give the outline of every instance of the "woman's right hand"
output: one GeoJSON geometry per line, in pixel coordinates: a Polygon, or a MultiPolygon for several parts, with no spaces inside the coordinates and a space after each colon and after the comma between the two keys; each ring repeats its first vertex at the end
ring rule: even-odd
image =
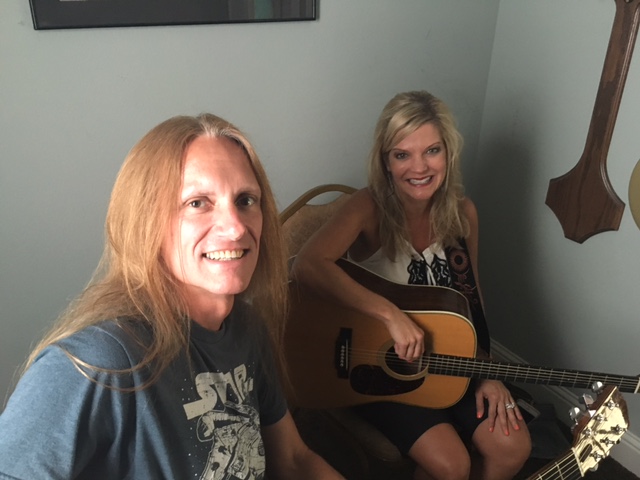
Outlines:
{"type": "Polygon", "coordinates": [[[392,317],[385,322],[388,330],[395,343],[394,346],[395,351],[399,358],[409,362],[415,361],[423,355],[425,350],[425,332],[412,320],[403,312],[397,308],[392,312],[392,317]]]}
{"type": "MultiPolygon", "coordinates": [[[[326,295],[331,299],[362,313],[384,324],[394,342],[394,349],[400,359],[411,362],[421,357],[425,350],[425,333],[404,313],[393,303],[368,289],[352,278],[335,263],[358,241],[365,252],[371,255],[379,246],[378,230],[379,232],[378,207],[366,188],[355,193],[340,208],[307,242],[300,250],[293,265],[293,278],[326,295]]],[[[363,251],[359,252],[363,258],[367,258],[363,251]]]]}

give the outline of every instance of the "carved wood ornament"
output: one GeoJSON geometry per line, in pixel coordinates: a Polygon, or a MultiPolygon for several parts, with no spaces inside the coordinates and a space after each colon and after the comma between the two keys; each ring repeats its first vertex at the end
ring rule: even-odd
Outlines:
{"type": "Polygon", "coordinates": [[[640,0],[614,0],[616,4],[616,12],[584,150],[579,162],[566,174],[550,181],[545,203],[550,207],[560,222],[566,238],[581,243],[595,234],[618,229],[620,224],[625,205],[615,193],[609,181],[606,166],[606,160],[632,55],[639,24],[640,0]]]}

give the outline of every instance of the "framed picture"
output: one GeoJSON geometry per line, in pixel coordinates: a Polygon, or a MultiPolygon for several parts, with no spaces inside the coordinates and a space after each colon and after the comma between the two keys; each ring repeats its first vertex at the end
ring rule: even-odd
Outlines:
{"type": "Polygon", "coordinates": [[[318,0],[30,0],[31,12],[35,29],[53,29],[176,25],[232,23],[295,21],[316,20],[318,0]]]}

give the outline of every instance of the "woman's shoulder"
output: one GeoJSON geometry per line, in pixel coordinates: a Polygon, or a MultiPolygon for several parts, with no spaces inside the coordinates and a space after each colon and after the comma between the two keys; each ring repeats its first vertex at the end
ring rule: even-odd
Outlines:
{"type": "Polygon", "coordinates": [[[466,235],[467,244],[471,249],[474,256],[476,255],[478,238],[479,225],[479,221],[477,209],[473,201],[470,198],[466,197],[461,201],[461,210],[468,223],[469,228],[467,236],[466,235]]]}
{"type": "Polygon", "coordinates": [[[367,186],[353,193],[350,199],[347,203],[358,208],[359,212],[364,209],[367,211],[376,211],[376,204],[373,196],[371,192],[367,186]]]}
{"type": "Polygon", "coordinates": [[[353,193],[351,197],[344,205],[338,213],[337,218],[342,217],[340,221],[347,221],[351,224],[359,224],[363,226],[370,225],[377,222],[379,216],[378,207],[369,189],[365,187],[353,193]]]}
{"type": "Polygon", "coordinates": [[[460,203],[460,207],[461,211],[467,219],[471,222],[477,222],[478,212],[477,214],[477,209],[473,201],[468,197],[464,196],[460,203]]]}
{"type": "Polygon", "coordinates": [[[344,232],[346,230],[359,233],[363,231],[369,231],[372,225],[376,223],[378,219],[377,207],[371,194],[367,188],[363,188],[351,194],[350,198],[337,209],[323,227],[324,233],[329,232],[323,241],[334,239],[336,234],[344,232]]]}

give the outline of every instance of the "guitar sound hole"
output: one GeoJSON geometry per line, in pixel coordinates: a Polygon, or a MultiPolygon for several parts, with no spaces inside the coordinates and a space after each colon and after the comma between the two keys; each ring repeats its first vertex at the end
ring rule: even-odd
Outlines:
{"type": "Polygon", "coordinates": [[[408,376],[412,376],[423,373],[426,364],[420,360],[412,362],[408,362],[399,358],[393,348],[388,349],[385,355],[385,360],[386,364],[390,370],[399,375],[408,376]]]}

